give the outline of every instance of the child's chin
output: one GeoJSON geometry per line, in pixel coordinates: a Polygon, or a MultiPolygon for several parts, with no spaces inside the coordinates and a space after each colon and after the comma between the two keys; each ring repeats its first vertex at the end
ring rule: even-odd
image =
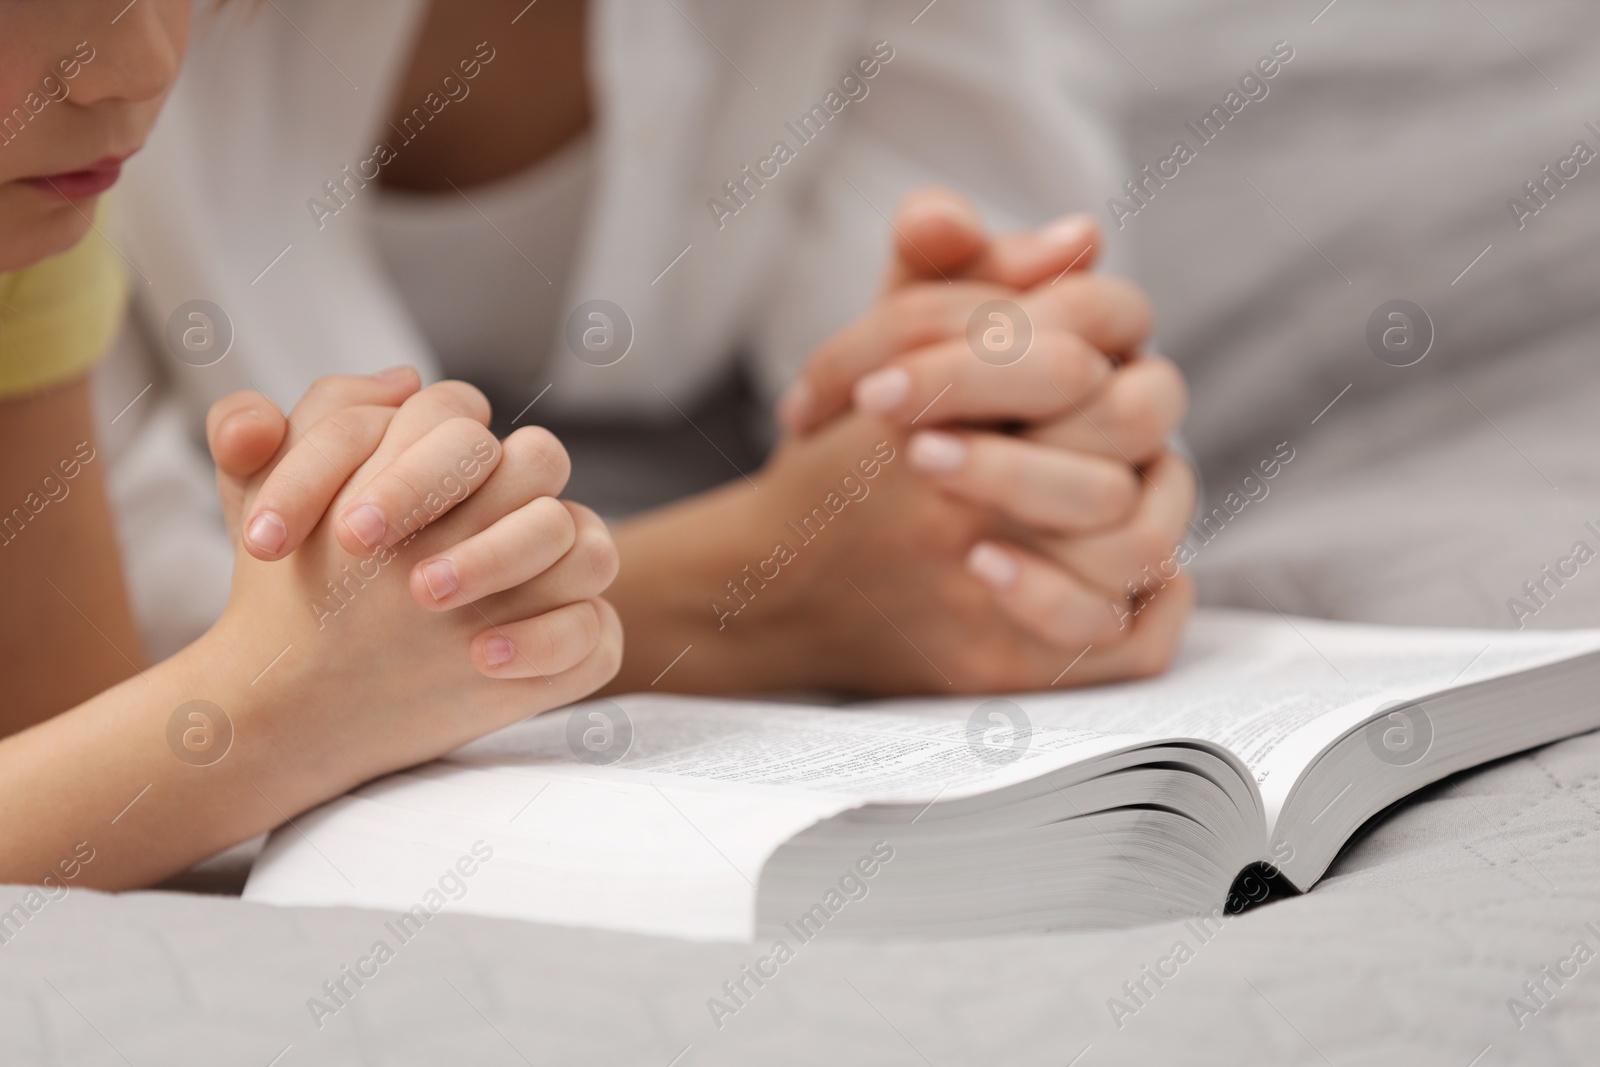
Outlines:
{"type": "Polygon", "coordinates": [[[44,200],[30,189],[13,186],[0,186],[0,273],[24,269],[46,259],[69,251],[89,233],[99,199],[98,195],[69,202],[44,200]]]}

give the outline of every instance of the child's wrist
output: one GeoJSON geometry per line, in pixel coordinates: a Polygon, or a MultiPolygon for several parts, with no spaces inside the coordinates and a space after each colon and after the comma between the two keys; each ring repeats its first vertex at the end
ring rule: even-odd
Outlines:
{"type": "Polygon", "coordinates": [[[270,638],[229,611],[213,628],[171,660],[188,713],[174,716],[194,724],[187,742],[169,727],[169,745],[180,758],[200,766],[216,766],[244,779],[245,789],[262,794],[258,799],[292,814],[338,790],[335,783],[308,780],[306,763],[296,758],[304,718],[313,708],[312,694],[305,691],[298,671],[283,668],[294,652],[294,641],[270,638]]]}

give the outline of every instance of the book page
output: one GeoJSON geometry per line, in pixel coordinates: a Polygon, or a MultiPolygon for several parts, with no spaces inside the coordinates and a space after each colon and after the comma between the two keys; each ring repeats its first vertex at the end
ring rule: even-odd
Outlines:
{"type": "Polygon", "coordinates": [[[662,695],[635,695],[577,705],[571,712],[529,720],[469,745],[448,757],[449,763],[493,770],[514,764],[552,774],[648,780],[691,779],[712,786],[830,794],[856,802],[914,803],[971,796],[1036,777],[1052,769],[1144,743],[1145,738],[1086,729],[1073,725],[1018,727],[1001,706],[996,718],[973,714],[985,701],[939,701],[911,710],[878,711],[865,707],[814,707],[662,695]],[[582,759],[582,734],[573,729],[573,720],[590,730],[604,729],[610,720],[626,719],[631,733],[623,753],[599,769],[582,759]]]}

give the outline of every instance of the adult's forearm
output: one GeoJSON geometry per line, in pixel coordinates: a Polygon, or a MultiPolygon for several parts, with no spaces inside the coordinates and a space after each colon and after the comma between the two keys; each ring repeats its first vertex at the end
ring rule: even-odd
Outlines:
{"type": "Polygon", "coordinates": [[[798,667],[801,646],[808,643],[803,626],[777,595],[766,597],[751,617],[729,618],[714,605],[739,602],[729,593],[728,582],[743,579],[743,569],[764,556],[772,531],[765,529],[757,490],[740,481],[621,523],[613,532],[622,561],[618,578],[606,594],[622,617],[626,640],[622,670],[602,694],[644,691],[728,694],[797,687],[803,682],[798,667]]]}

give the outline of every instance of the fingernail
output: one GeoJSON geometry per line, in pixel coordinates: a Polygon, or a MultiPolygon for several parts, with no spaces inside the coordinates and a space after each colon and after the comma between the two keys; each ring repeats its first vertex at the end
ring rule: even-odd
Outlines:
{"type": "Polygon", "coordinates": [[[381,512],[371,505],[362,505],[347,513],[344,519],[346,526],[363,545],[369,548],[375,547],[381,543],[387,530],[387,524],[381,512]]]}
{"type": "Polygon", "coordinates": [[[459,579],[456,569],[450,560],[435,560],[422,567],[422,575],[430,594],[436,602],[444,599],[457,591],[459,587],[459,579]]]}
{"type": "Polygon", "coordinates": [[[881,415],[890,413],[903,405],[909,393],[911,383],[909,374],[902,368],[888,368],[865,376],[856,383],[854,390],[854,401],[857,408],[867,413],[881,415]]]}
{"type": "Polygon", "coordinates": [[[954,435],[938,432],[924,431],[912,436],[909,445],[909,458],[913,466],[925,471],[937,473],[952,473],[961,469],[965,464],[968,453],[968,446],[962,439],[954,435]]]}
{"type": "Polygon", "coordinates": [[[398,365],[379,372],[374,376],[386,381],[395,382],[407,381],[413,372],[408,365],[398,365]]]}
{"type": "Polygon", "coordinates": [[[1057,219],[1045,225],[1039,232],[1039,236],[1044,242],[1058,247],[1077,246],[1086,242],[1094,229],[1093,217],[1084,213],[1075,213],[1057,219]]]}
{"type": "Polygon", "coordinates": [[[515,654],[515,648],[510,641],[502,637],[496,636],[487,640],[484,645],[484,654],[486,663],[492,667],[498,667],[510,661],[515,654]]]}
{"type": "Polygon", "coordinates": [[[284,521],[275,512],[263,511],[251,522],[246,532],[246,539],[251,546],[259,551],[267,553],[276,553],[286,543],[287,531],[284,521]]]}
{"type": "Polygon", "coordinates": [[[973,213],[962,206],[940,198],[932,198],[916,202],[908,211],[908,218],[902,221],[915,225],[938,219],[962,228],[972,228],[975,223],[973,213]]]}
{"type": "Polygon", "coordinates": [[[809,416],[813,403],[813,390],[805,380],[798,380],[789,387],[780,400],[777,410],[777,416],[781,425],[790,430],[799,428],[809,416]]]}
{"type": "Polygon", "coordinates": [[[976,577],[997,590],[1008,588],[1016,582],[1019,572],[1018,564],[1010,554],[989,543],[981,542],[973,547],[967,558],[967,567],[976,577]]]}
{"type": "Polygon", "coordinates": [[[245,419],[258,419],[262,417],[262,413],[259,409],[252,407],[240,409],[232,413],[222,422],[224,427],[238,420],[245,419]]]}

